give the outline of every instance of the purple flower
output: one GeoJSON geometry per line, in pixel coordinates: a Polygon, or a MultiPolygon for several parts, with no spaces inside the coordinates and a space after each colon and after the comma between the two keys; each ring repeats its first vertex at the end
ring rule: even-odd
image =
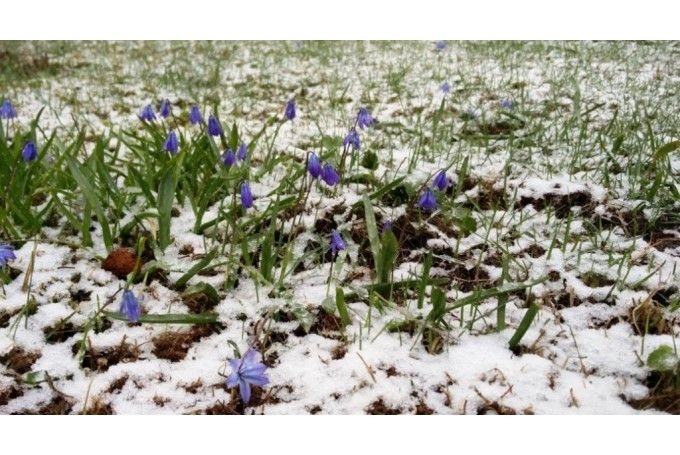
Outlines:
{"type": "Polygon", "coordinates": [[[509,99],[504,99],[499,102],[500,107],[504,109],[508,109],[509,110],[513,108],[513,101],[509,99]]]}
{"type": "Polygon", "coordinates": [[[331,236],[330,248],[333,255],[336,255],[338,251],[345,250],[347,246],[345,242],[340,234],[337,230],[333,230],[331,236]]]}
{"type": "Polygon", "coordinates": [[[436,45],[436,50],[440,51],[444,49],[446,46],[446,45],[445,41],[441,40],[437,41],[436,40],[435,47],[436,45]]]}
{"type": "Polygon", "coordinates": [[[221,135],[223,131],[221,126],[217,118],[212,114],[209,116],[208,123],[208,133],[212,136],[219,136],[221,135]]]}
{"type": "Polygon", "coordinates": [[[241,143],[238,149],[236,155],[239,161],[245,161],[247,157],[247,147],[245,143],[241,143]]]}
{"type": "Polygon", "coordinates": [[[190,109],[189,118],[190,123],[193,125],[199,124],[203,122],[203,118],[198,106],[196,105],[192,105],[190,109]]]}
{"type": "Polygon", "coordinates": [[[320,161],[317,155],[313,151],[309,156],[307,168],[311,176],[315,179],[322,175],[323,169],[321,165],[320,161]]]}
{"type": "Polygon", "coordinates": [[[435,195],[429,187],[421,196],[419,200],[418,205],[423,211],[431,212],[437,210],[437,203],[435,195]]]}
{"type": "Polygon", "coordinates": [[[441,170],[435,175],[434,180],[434,184],[440,191],[444,191],[449,185],[449,181],[446,175],[446,174],[445,170],[441,170]]]}
{"type": "Polygon", "coordinates": [[[5,119],[11,119],[16,117],[17,115],[16,111],[13,106],[9,100],[5,99],[1,106],[0,107],[0,118],[5,119]]]}
{"type": "Polygon", "coordinates": [[[253,203],[254,199],[248,182],[246,181],[242,183],[240,191],[241,196],[241,200],[242,206],[246,209],[253,207],[253,203]]]}
{"type": "Polygon", "coordinates": [[[356,130],[352,129],[345,137],[343,140],[343,146],[347,146],[350,145],[352,146],[354,150],[359,150],[361,145],[360,138],[356,130]]]}
{"type": "Polygon", "coordinates": [[[357,117],[357,124],[362,130],[366,127],[370,127],[375,121],[367,109],[362,107],[359,110],[357,117]]]}
{"type": "Polygon", "coordinates": [[[177,153],[179,148],[179,142],[176,134],[174,130],[171,130],[168,135],[165,141],[164,146],[164,150],[165,150],[173,154],[177,153]]]}
{"type": "Polygon", "coordinates": [[[140,303],[131,290],[125,289],[123,293],[120,309],[120,313],[127,317],[128,320],[135,323],[139,321],[140,317],[140,303]]]}
{"type": "Polygon", "coordinates": [[[0,245],[0,266],[6,265],[8,261],[17,259],[14,253],[13,247],[9,245],[3,244],[4,245],[0,245]]]}
{"type": "Polygon", "coordinates": [[[336,185],[340,182],[340,178],[332,165],[327,163],[324,167],[322,172],[321,177],[327,185],[332,186],[336,185]]]}
{"type": "Polygon", "coordinates": [[[28,141],[25,145],[22,152],[22,156],[24,161],[27,162],[32,161],[36,159],[38,154],[37,149],[35,145],[32,141],[28,141]]]}
{"type": "Polygon", "coordinates": [[[285,110],[285,117],[289,120],[293,120],[296,116],[296,105],[295,101],[292,99],[287,102],[285,110]]]}
{"type": "Polygon", "coordinates": [[[392,231],[393,227],[393,225],[392,221],[388,219],[389,220],[385,220],[382,225],[382,231],[384,232],[388,231],[392,231]]]}
{"type": "Polygon", "coordinates": [[[224,165],[230,167],[234,165],[236,161],[236,157],[234,153],[231,149],[227,149],[223,155],[222,154],[221,160],[224,165]]]}
{"type": "Polygon", "coordinates": [[[445,82],[441,85],[440,90],[444,93],[449,93],[451,88],[451,87],[447,80],[446,82],[445,82]]]}
{"type": "Polygon", "coordinates": [[[140,120],[150,122],[155,120],[156,116],[151,105],[146,105],[142,110],[138,116],[140,120]]]}
{"type": "Polygon", "coordinates": [[[170,103],[168,99],[164,99],[161,103],[159,110],[159,114],[162,118],[166,118],[171,114],[171,110],[170,103]]]}
{"type": "Polygon", "coordinates": [[[227,359],[232,371],[227,379],[226,383],[229,388],[239,385],[239,390],[242,401],[246,404],[249,402],[251,395],[251,385],[259,386],[263,386],[269,383],[269,380],[265,373],[266,365],[257,361],[260,353],[252,347],[239,359],[227,359]]]}

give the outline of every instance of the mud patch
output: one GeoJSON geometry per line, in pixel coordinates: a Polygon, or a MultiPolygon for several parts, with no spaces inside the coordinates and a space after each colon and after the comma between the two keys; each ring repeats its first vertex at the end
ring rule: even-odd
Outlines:
{"type": "Polygon", "coordinates": [[[18,374],[22,375],[30,371],[32,366],[37,359],[41,357],[40,353],[36,351],[26,351],[18,347],[14,347],[7,355],[0,357],[0,363],[4,364],[8,368],[15,371],[18,374]]]}
{"type": "Polygon", "coordinates": [[[203,324],[193,326],[190,330],[168,331],[164,332],[152,339],[154,347],[152,351],[154,355],[159,358],[168,360],[172,362],[177,362],[183,360],[186,356],[188,351],[193,344],[203,338],[219,332],[219,327],[214,325],[203,324]]]}

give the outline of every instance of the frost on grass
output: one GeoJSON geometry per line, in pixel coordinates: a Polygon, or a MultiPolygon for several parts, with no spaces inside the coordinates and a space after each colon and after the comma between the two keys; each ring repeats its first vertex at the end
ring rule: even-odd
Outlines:
{"type": "Polygon", "coordinates": [[[676,182],[680,163],[672,142],[678,139],[676,43],[327,43],[190,43],[82,43],[57,47],[45,42],[14,46],[5,54],[14,71],[4,75],[0,120],[6,142],[19,141],[42,108],[34,150],[22,142],[11,149],[24,168],[48,176],[28,198],[6,191],[2,196],[17,212],[1,224],[0,244],[13,246],[0,267],[0,413],[392,414],[525,414],[678,412],[677,371],[652,371],[645,361],[650,352],[673,343],[678,331],[680,238],[676,182]],[[261,353],[269,384],[251,387],[248,404],[228,382],[230,365],[251,347],[261,353]],[[155,324],[144,318],[201,316],[214,314],[217,324],[155,324]],[[78,182],[59,154],[80,137],[83,142],[74,155],[84,177],[78,182]],[[116,317],[127,288],[140,298],[133,318],[116,317]],[[29,236],[25,208],[45,216],[29,236]],[[391,253],[383,228],[394,234],[399,248],[391,253]],[[41,190],[55,181],[64,187],[54,196],[41,190]],[[81,191],[91,183],[105,217],[90,196],[81,191]],[[377,283],[380,268],[387,268],[388,283],[377,283]],[[475,296],[501,288],[510,290],[475,300],[475,296]],[[525,327],[524,318],[534,307],[537,315],[525,327]],[[205,153],[193,162],[188,153],[205,153]],[[530,288],[511,286],[536,281],[530,288]]]}

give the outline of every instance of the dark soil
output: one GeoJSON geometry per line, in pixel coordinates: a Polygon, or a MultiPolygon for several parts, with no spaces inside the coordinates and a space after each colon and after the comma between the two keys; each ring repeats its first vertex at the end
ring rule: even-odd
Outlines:
{"type": "Polygon", "coordinates": [[[19,347],[15,347],[5,356],[0,357],[0,362],[12,370],[21,375],[30,371],[32,366],[37,359],[41,357],[40,353],[36,351],[26,351],[19,347]]]}
{"type": "Polygon", "coordinates": [[[154,347],[152,351],[158,358],[166,359],[175,362],[183,360],[186,356],[188,351],[193,344],[201,339],[209,336],[215,333],[219,333],[219,329],[216,325],[202,324],[192,326],[189,330],[168,331],[164,332],[152,339],[154,347]]]}

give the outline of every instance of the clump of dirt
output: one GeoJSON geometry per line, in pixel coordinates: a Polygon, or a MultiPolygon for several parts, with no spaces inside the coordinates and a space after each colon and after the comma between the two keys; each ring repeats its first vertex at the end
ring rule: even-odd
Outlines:
{"type": "Polygon", "coordinates": [[[425,327],[422,334],[421,343],[428,353],[433,355],[440,354],[444,350],[445,340],[441,333],[438,331],[429,327],[425,327]]]}
{"type": "Polygon", "coordinates": [[[347,352],[347,347],[344,343],[340,343],[331,350],[331,358],[334,360],[339,360],[345,357],[345,356],[347,352]]]}
{"type": "Polygon", "coordinates": [[[631,309],[627,315],[622,318],[630,324],[635,334],[640,336],[644,336],[648,334],[654,335],[667,334],[672,334],[672,326],[665,318],[663,309],[652,299],[648,298],[631,309]]]}
{"type": "Polygon", "coordinates": [[[433,409],[428,406],[421,400],[420,402],[416,404],[414,411],[415,411],[415,415],[431,415],[434,413],[433,409]]]}
{"type": "Polygon", "coordinates": [[[517,411],[514,409],[507,406],[501,404],[496,401],[486,403],[477,409],[477,415],[517,415],[517,411]]]}
{"type": "MultiPolygon", "coordinates": [[[[509,202],[507,193],[503,188],[499,189],[493,187],[496,182],[483,180],[477,183],[478,189],[478,193],[472,197],[468,197],[467,201],[461,205],[464,207],[471,209],[487,210],[498,209],[506,210],[509,206],[509,202]]],[[[468,184],[472,181],[468,180],[468,184]]],[[[466,191],[470,189],[469,187],[466,191]]]]}
{"type": "Polygon", "coordinates": [[[381,396],[379,399],[371,403],[365,410],[366,414],[373,415],[397,415],[401,414],[400,410],[395,408],[390,407],[386,405],[381,396]]]}
{"type": "Polygon", "coordinates": [[[120,391],[124,387],[130,377],[126,374],[111,382],[111,383],[106,390],[106,392],[110,393],[114,393],[120,391]]]}
{"type": "Polygon", "coordinates": [[[249,403],[245,405],[238,395],[237,388],[231,389],[231,398],[229,402],[217,401],[214,405],[202,410],[197,411],[196,414],[211,415],[245,415],[248,409],[270,404],[275,404],[281,401],[275,396],[273,388],[266,391],[259,387],[253,386],[251,389],[251,395],[249,403]]]}
{"type": "Polygon", "coordinates": [[[106,402],[100,397],[96,397],[92,399],[91,404],[83,411],[78,414],[85,415],[114,415],[113,409],[110,403],[106,402]]]}
{"type": "Polygon", "coordinates": [[[322,411],[322,409],[320,405],[314,405],[306,408],[310,415],[315,415],[322,411]]]}
{"type": "Polygon", "coordinates": [[[37,359],[41,357],[41,353],[36,351],[26,351],[19,347],[14,347],[7,355],[0,357],[0,363],[4,364],[10,369],[21,375],[30,371],[32,366],[37,359]]]}
{"type": "Polygon", "coordinates": [[[43,331],[47,343],[51,344],[64,342],[65,341],[80,331],[80,328],[76,328],[71,322],[60,320],[55,325],[48,327],[44,328],[43,331]]]}
{"type": "Polygon", "coordinates": [[[459,264],[455,264],[450,272],[453,278],[458,284],[458,288],[463,292],[469,292],[481,288],[489,287],[492,283],[486,270],[482,267],[473,267],[468,269],[465,265],[459,264]]]}
{"type": "Polygon", "coordinates": [[[23,409],[16,414],[31,415],[66,415],[70,414],[73,408],[73,404],[64,397],[60,395],[56,395],[50,402],[45,405],[41,407],[36,411],[23,409]]]}
{"type": "Polygon", "coordinates": [[[9,325],[9,321],[11,317],[12,316],[8,313],[3,311],[4,312],[0,312],[0,328],[5,328],[9,325]]]}
{"type": "Polygon", "coordinates": [[[195,292],[186,295],[182,295],[182,299],[183,303],[187,306],[192,313],[198,313],[196,314],[204,313],[213,309],[219,302],[219,300],[205,292],[195,292]]]}
{"type": "Polygon", "coordinates": [[[546,251],[544,248],[537,244],[533,244],[526,249],[522,251],[533,258],[538,258],[544,255],[546,251]]]}
{"type": "MultiPolygon", "coordinates": [[[[342,331],[342,323],[339,317],[327,312],[321,308],[311,310],[315,319],[310,328],[309,333],[315,334],[333,339],[343,339],[342,331]]],[[[307,335],[301,325],[293,331],[293,334],[299,337],[307,335]]]]}
{"type": "Polygon", "coordinates": [[[152,339],[154,347],[152,351],[158,358],[166,359],[172,362],[177,362],[183,360],[193,343],[198,341],[203,338],[219,332],[219,327],[213,324],[200,324],[194,326],[187,331],[183,330],[163,332],[152,339]]]}
{"type": "Polygon", "coordinates": [[[112,250],[102,263],[102,268],[112,273],[117,277],[122,279],[127,277],[127,275],[135,270],[137,263],[137,259],[133,251],[127,248],[118,247],[112,250]]]}
{"type": "Polygon", "coordinates": [[[590,194],[582,191],[578,191],[568,194],[561,194],[549,193],[545,194],[543,198],[523,197],[515,204],[515,208],[519,209],[528,205],[532,205],[538,212],[549,206],[553,207],[556,217],[562,219],[566,217],[570,212],[572,207],[580,206],[581,207],[588,207],[592,202],[592,198],[590,194]]]}
{"type": "Polygon", "coordinates": [[[579,278],[586,286],[594,288],[597,287],[608,287],[614,285],[615,281],[612,280],[601,274],[597,273],[590,271],[592,272],[587,272],[581,275],[579,278]]]}
{"type": "Polygon", "coordinates": [[[664,230],[659,230],[657,231],[653,231],[642,237],[651,245],[651,246],[660,251],[664,251],[666,249],[671,249],[676,248],[680,246],[680,233],[664,230]]]}
{"type": "Polygon", "coordinates": [[[188,384],[183,384],[179,386],[191,394],[196,394],[203,386],[203,384],[200,378],[188,384]]]}
{"type": "MultiPolygon", "coordinates": [[[[90,346],[85,353],[81,362],[81,367],[100,372],[107,371],[109,367],[117,364],[121,362],[133,362],[139,359],[141,352],[138,346],[125,341],[124,336],[120,344],[114,347],[110,347],[101,349],[95,349],[90,346]]],[[[82,340],[73,345],[72,350],[74,356],[79,352],[82,340]]]]}
{"type": "Polygon", "coordinates": [[[622,396],[621,398],[634,408],[640,410],[655,409],[675,415],[680,414],[680,388],[675,386],[676,379],[671,371],[662,373],[653,371],[648,376],[646,380],[646,384],[649,389],[649,395],[640,399],[633,399],[629,400],[622,396]]]}
{"type": "Polygon", "coordinates": [[[77,302],[81,302],[89,300],[92,291],[87,291],[83,289],[80,289],[74,290],[73,289],[69,291],[72,299],[77,302]]]}
{"type": "Polygon", "coordinates": [[[6,405],[9,401],[19,397],[23,396],[23,391],[18,387],[14,383],[7,388],[0,390],[0,406],[6,405]]]}

